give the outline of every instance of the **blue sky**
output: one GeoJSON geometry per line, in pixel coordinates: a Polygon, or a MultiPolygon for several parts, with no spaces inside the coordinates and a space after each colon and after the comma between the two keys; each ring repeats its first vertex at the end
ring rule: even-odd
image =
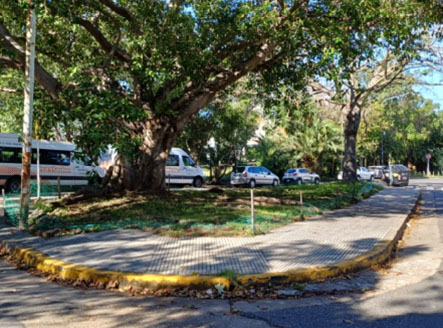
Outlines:
{"type": "Polygon", "coordinates": [[[433,84],[442,84],[442,85],[438,86],[434,86],[420,85],[415,86],[415,90],[419,91],[425,99],[431,99],[435,103],[440,104],[440,110],[443,110],[443,77],[443,73],[437,72],[435,71],[422,78],[425,82],[433,84]]]}

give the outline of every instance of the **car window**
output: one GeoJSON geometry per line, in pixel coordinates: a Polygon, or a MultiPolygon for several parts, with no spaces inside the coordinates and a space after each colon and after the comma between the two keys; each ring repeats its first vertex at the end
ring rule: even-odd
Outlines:
{"type": "Polygon", "coordinates": [[[368,170],[364,167],[359,168],[361,169],[361,171],[365,172],[368,170]]]}
{"type": "Polygon", "coordinates": [[[67,151],[49,150],[40,150],[40,156],[41,164],[54,165],[58,165],[69,166],[71,162],[71,153],[67,151]]]}
{"type": "Polygon", "coordinates": [[[263,174],[270,174],[270,172],[267,168],[261,167],[261,170],[263,174]]]}
{"type": "Polygon", "coordinates": [[[260,173],[260,168],[258,167],[249,167],[248,172],[253,173],[260,173]]]}
{"type": "Polygon", "coordinates": [[[235,173],[243,173],[245,169],[245,167],[235,167],[234,170],[235,173]]]}
{"type": "Polygon", "coordinates": [[[4,147],[0,147],[0,162],[9,163],[14,163],[18,162],[18,161],[15,156],[15,152],[14,148],[4,147]]]}
{"type": "Polygon", "coordinates": [[[183,162],[185,166],[195,166],[195,163],[194,162],[190,157],[186,156],[182,156],[183,162]]]}
{"type": "Polygon", "coordinates": [[[179,166],[179,156],[177,155],[169,155],[167,159],[167,164],[165,165],[170,166],[179,166]]]}
{"type": "Polygon", "coordinates": [[[294,169],[290,169],[285,172],[285,173],[289,174],[294,173],[297,171],[294,169]]]}
{"type": "Polygon", "coordinates": [[[307,170],[305,169],[299,169],[299,172],[302,173],[307,173],[307,170]]]}

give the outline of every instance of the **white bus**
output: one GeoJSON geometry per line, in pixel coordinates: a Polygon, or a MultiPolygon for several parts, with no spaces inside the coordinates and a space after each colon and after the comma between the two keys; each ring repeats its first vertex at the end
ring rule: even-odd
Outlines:
{"type": "MultiPolygon", "coordinates": [[[[203,170],[198,166],[195,163],[189,155],[183,149],[173,147],[168,155],[165,170],[165,183],[173,185],[192,185],[199,188],[205,183],[205,175],[203,170]]],[[[106,152],[102,153],[99,162],[100,166],[107,170],[110,166],[114,164],[118,153],[116,149],[109,145],[106,152]]]]}
{"type": "MultiPolygon", "coordinates": [[[[33,140],[32,145],[31,177],[34,181],[37,177],[37,154],[39,153],[40,162],[39,167],[41,183],[56,185],[59,176],[61,185],[84,185],[89,183],[88,178],[91,172],[96,172],[100,178],[103,178],[105,173],[103,169],[84,162],[73,157],[74,153],[79,152],[73,143],[37,140],[33,140]]],[[[21,185],[22,153],[22,142],[17,134],[10,134],[0,133],[0,187],[3,186],[7,192],[19,192],[21,185]]]]}

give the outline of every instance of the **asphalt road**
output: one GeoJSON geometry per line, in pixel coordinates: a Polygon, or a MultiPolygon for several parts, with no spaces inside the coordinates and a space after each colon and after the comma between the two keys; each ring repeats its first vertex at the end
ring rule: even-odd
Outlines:
{"type": "MultiPolygon", "coordinates": [[[[133,297],[128,295],[105,291],[77,289],[49,282],[19,270],[0,260],[0,327],[10,328],[21,327],[102,327],[297,327],[403,327],[443,327],[443,190],[443,179],[420,179],[411,181],[411,185],[421,188],[424,194],[423,218],[414,223],[401,251],[399,260],[386,272],[381,273],[369,271],[348,282],[335,282],[332,289],[348,284],[362,286],[370,291],[363,293],[346,293],[339,295],[308,297],[299,299],[244,301],[230,302],[226,300],[202,300],[182,298],[133,297]]],[[[326,290],[329,285],[322,285],[326,290]]]]}

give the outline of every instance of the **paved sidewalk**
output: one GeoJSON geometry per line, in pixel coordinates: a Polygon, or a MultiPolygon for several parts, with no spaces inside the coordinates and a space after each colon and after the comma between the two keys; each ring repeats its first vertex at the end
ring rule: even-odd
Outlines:
{"type": "Polygon", "coordinates": [[[202,275],[215,275],[229,269],[239,274],[250,274],[280,272],[296,269],[329,265],[358,257],[372,250],[382,242],[393,240],[403,225],[407,216],[415,204],[419,193],[417,189],[399,188],[387,188],[368,199],[348,208],[327,213],[319,217],[296,223],[277,229],[265,235],[243,238],[228,237],[222,238],[205,237],[176,239],[154,235],[138,230],[117,230],[83,234],[46,240],[26,234],[6,225],[0,224],[0,241],[31,248],[63,262],[91,267],[98,269],[139,273],[191,275],[197,272],[202,275]]]}

